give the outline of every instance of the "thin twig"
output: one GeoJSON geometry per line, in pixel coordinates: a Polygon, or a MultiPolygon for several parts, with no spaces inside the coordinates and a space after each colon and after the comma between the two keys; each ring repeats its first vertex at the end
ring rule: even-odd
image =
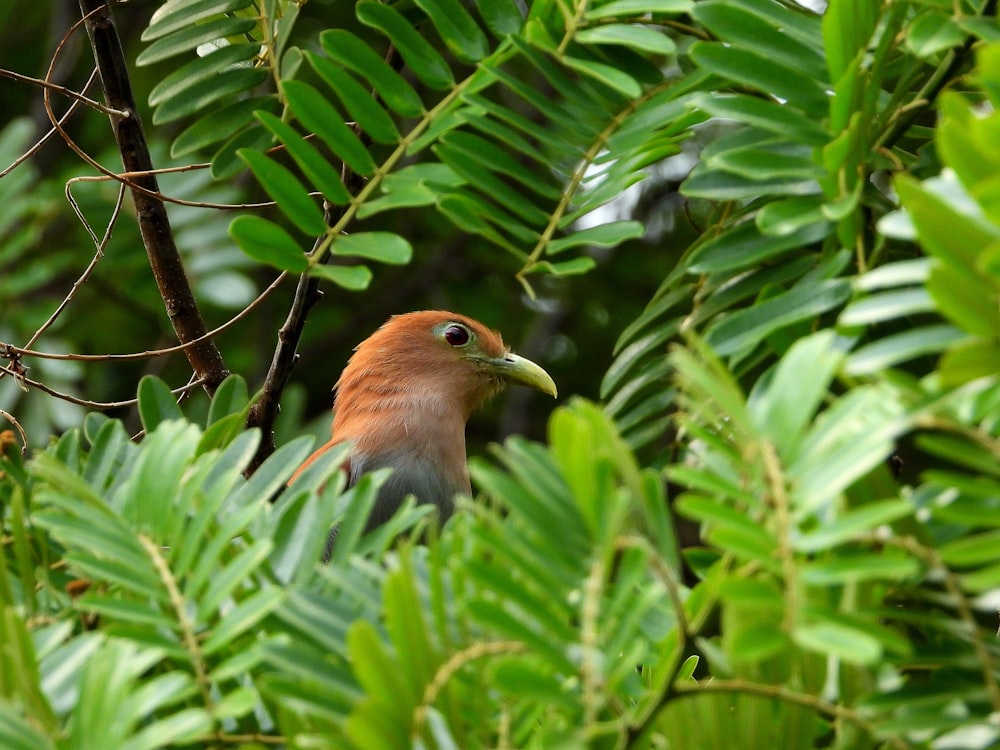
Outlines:
{"type": "MultiPolygon", "coordinates": [[[[52,127],[36,142],[4,169],[0,171],[0,180],[36,154],[51,138],[59,132],[56,127],[52,127]]],[[[82,100],[77,98],[59,120],[60,125],[64,125],[80,106],[82,100]]],[[[88,91],[97,77],[97,71],[95,67],[84,86],[82,92],[88,91]]]]}
{"type": "MultiPolygon", "coordinates": [[[[0,68],[0,76],[4,76],[23,83],[29,83],[60,94],[76,100],[73,106],[83,103],[92,108],[110,116],[127,117],[127,112],[109,107],[80,93],[54,83],[46,79],[39,79],[0,68]]],[[[84,91],[89,88],[90,82],[84,87],[84,91]]]]}
{"type": "Polygon", "coordinates": [[[437,669],[433,677],[424,690],[421,702],[414,710],[411,737],[416,739],[423,728],[429,709],[433,707],[439,695],[454,675],[463,667],[471,662],[485,657],[521,653],[527,651],[526,645],[518,641],[478,642],[469,647],[453,654],[448,660],[437,669]]]}
{"type": "Polygon", "coordinates": [[[205,209],[230,211],[268,208],[277,205],[272,201],[233,204],[202,201],[193,201],[168,195],[159,191],[152,191],[140,186],[136,181],[141,178],[162,174],[193,171],[207,168],[211,165],[206,163],[166,168],[152,169],[144,171],[130,172],[115,172],[99,167],[106,174],[98,176],[93,175],[77,176],[67,181],[66,186],[68,192],[72,185],[81,182],[100,182],[115,181],[127,185],[132,189],[164,202],[182,206],[205,209]]]}
{"type": "MultiPolygon", "coordinates": [[[[43,392],[58,399],[96,410],[105,410],[133,406],[139,401],[135,398],[121,401],[107,402],[101,402],[84,399],[58,391],[40,382],[27,377],[4,365],[0,365],[0,373],[13,377],[20,383],[43,392]]],[[[177,394],[202,386],[203,382],[200,378],[187,385],[172,390],[172,393],[177,394]]]]}
{"type": "MultiPolygon", "coordinates": [[[[681,698],[710,693],[728,693],[743,694],[775,699],[813,709],[819,713],[841,720],[850,722],[873,737],[877,736],[876,726],[862,716],[858,711],[825,701],[814,695],[789,689],[782,686],[756,683],[738,679],[723,680],[713,679],[695,683],[687,683],[676,688],[675,698],[681,698]]],[[[889,737],[884,739],[893,747],[903,750],[911,746],[900,737],[889,737]]]]}
{"type": "Polygon", "coordinates": [[[221,325],[209,331],[199,338],[185,343],[165,348],[132,353],[104,354],[72,354],[48,352],[17,347],[0,342],[0,346],[5,346],[19,355],[54,360],[95,362],[100,361],[125,360],[136,360],[152,358],[182,352],[186,349],[199,344],[204,340],[214,337],[229,329],[248,315],[274,291],[288,276],[288,272],[282,272],[275,280],[252,301],[237,314],[221,325]]]}
{"type": "Polygon", "coordinates": [[[972,606],[962,587],[959,577],[947,566],[937,550],[922,544],[914,538],[908,536],[877,540],[901,548],[923,561],[929,568],[941,574],[944,586],[956,603],[957,612],[965,627],[975,653],[975,662],[980,669],[987,695],[994,713],[1000,712],[1000,685],[995,676],[997,661],[993,656],[988,645],[983,641],[972,606]]]}
{"type": "Polygon", "coordinates": [[[104,255],[104,251],[111,237],[113,228],[117,222],[124,200],[125,185],[120,185],[117,199],[110,219],[103,238],[98,242],[95,253],[87,267],[73,285],[69,292],[49,317],[36,331],[24,347],[30,348],[57,319],[92,273],[97,264],[104,255]]]}
{"type": "MultiPolygon", "coordinates": [[[[23,428],[17,419],[13,415],[2,409],[0,409],[0,416],[7,420],[17,431],[21,438],[22,443],[20,451],[22,456],[26,454],[28,446],[28,438],[23,428]]],[[[3,433],[0,433],[0,438],[3,438],[3,433]]],[[[0,444],[0,450],[2,450],[2,444],[0,444]]],[[[11,438],[11,442],[13,442],[13,438],[11,438]]]]}

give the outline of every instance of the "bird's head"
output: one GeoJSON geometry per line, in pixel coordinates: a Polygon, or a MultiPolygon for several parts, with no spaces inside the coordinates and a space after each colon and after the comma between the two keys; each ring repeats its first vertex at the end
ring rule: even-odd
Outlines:
{"type": "Polygon", "coordinates": [[[509,351],[498,333],[467,317],[447,311],[420,311],[392,317],[371,336],[358,346],[337,384],[338,406],[370,396],[387,408],[394,404],[398,407],[424,407],[429,411],[455,410],[464,422],[473,410],[509,383],[517,383],[537,389],[554,397],[558,393],[553,379],[538,365],[509,351]]]}

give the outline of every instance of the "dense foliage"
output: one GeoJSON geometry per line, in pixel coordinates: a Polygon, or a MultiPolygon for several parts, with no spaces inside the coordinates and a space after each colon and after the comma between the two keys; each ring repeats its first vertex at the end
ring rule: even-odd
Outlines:
{"type": "MultiPolygon", "coordinates": [[[[462,250],[567,319],[630,304],[622,289],[647,289],[644,308],[622,323],[612,363],[573,367],[600,374],[599,401],[572,398],[550,415],[544,442],[515,437],[470,465],[479,496],[439,530],[426,506],[407,505],[386,527],[361,535],[380,475],[344,492],[337,453],[315,463],[291,490],[284,483],[312,446],[308,437],[287,440],[247,479],[261,432],[244,429],[253,401],[243,376],[226,378],[208,405],[185,414],[163,380],[148,374],[136,385],[143,440],[133,442],[123,421],[98,414],[60,416],[74,427],[25,460],[13,431],[0,438],[0,746],[7,748],[151,748],[171,745],[320,748],[1000,748],[1000,262],[1000,37],[994,0],[830,0],[822,10],[787,0],[655,0],[297,4],[281,0],[168,0],[150,19],[136,65],[164,66],[150,95],[152,139],[169,139],[172,158],[206,159],[209,174],[176,187],[200,203],[244,203],[236,218],[219,210],[176,226],[199,300],[243,308],[263,266],[308,275],[386,305],[380,279],[426,267],[432,245],[457,232],[475,240],[462,250]],[[341,526],[329,565],[318,563],[331,521],[341,526]],[[256,188],[272,203],[246,205],[256,188]]],[[[52,311],[27,297],[60,279],[71,254],[34,255],[59,204],[49,188],[73,171],[46,176],[31,159],[0,179],[3,278],[3,316],[0,339],[27,338],[52,311]]],[[[7,349],[0,409],[21,414],[22,355],[7,349]]],[[[56,330],[66,350],[106,341],[104,332],[68,321],[56,330]]],[[[27,123],[15,120],[0,135],[0,153],[14,160],[31,139],[27,123]]],[[[160,321],[118,327],[117,350],[144,348],[160,321]]],[[[78,361],[40,359],[46,384],[80,380],[78,361]]],[[[506,313],[517,292],[485,280],[448,302],[497,294],[506,313]]],[[[143,268],[142,252],[105,245],[118,272],[143,268]]],[[[118,191],[102,183],[80,216],[102,215],[118,191]]],[[[157,293],[146,281],[119,294],[153,309],[157,293]]],[[[118,314],[93,302],[99,322],[118,314]]]]}

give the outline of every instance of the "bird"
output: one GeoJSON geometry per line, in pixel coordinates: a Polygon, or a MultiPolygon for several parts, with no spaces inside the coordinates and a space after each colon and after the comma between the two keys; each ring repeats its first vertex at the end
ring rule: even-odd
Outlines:
{"type": "Polygon", "coordinates": [[[365,528],[369,532],[390,518],[409,494],[420,503],[435,504],[442,524],[453,512],[455,494],[472,494],[466,454],[465,427],[470,414],[510,383],[531,387],[556,398],[558,388],[549,374],[539,364],[511,352],[497,332],[471,318],[449,311],[427,310],[395,315],[356,347],[334,388],[332,438],[318,449],[294,472],[289,484],[320,455],[346,441],[352,446],[344,467],[350,488],[363,474],[387,466],[393,470],[381,487],[365,528]]]}

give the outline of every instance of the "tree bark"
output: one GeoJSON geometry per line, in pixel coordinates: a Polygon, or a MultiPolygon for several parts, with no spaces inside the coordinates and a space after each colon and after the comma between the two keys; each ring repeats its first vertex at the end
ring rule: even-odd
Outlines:
{"type": "MultiPolygon", "coordinates": [[[[129,113],[128,117],[110,116],[113,130],[126,172],[143,173],[128,180],[144,245],[165,308],[176,335],[182,344],[202,337],[208,331],[193,294],[175,242],[164,202],[157,196],[159,189],[147,143],[131,89],[128,67],[109,3],[98,0],[79,0],[81,10],[87,18],[86,26],[104,90],[107,106],[129,113]]],[[[222,356],[213,340],[207,339],[184,349],[196,376],[210,396],[229,373],[222,356]]]]}

